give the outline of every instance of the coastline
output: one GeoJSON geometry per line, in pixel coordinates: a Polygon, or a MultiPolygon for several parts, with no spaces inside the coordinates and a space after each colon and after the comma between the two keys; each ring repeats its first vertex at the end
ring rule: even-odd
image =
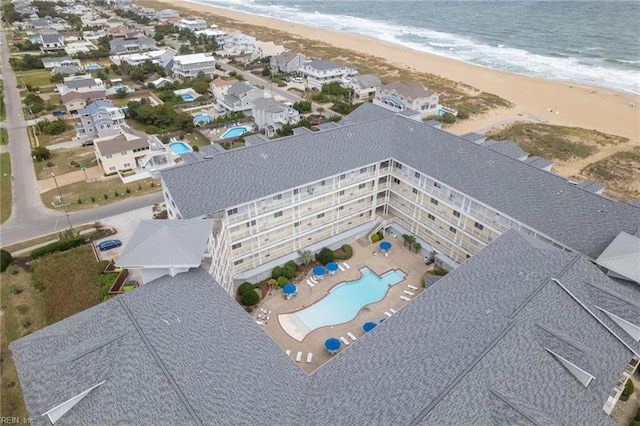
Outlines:
{"type": "MultiPolygon", "coordinates": [[[[456,133],[472,130],[476,121],[478,128],[513,117],[534,116],[538,121],[547,120],[549,124],[565,125],[597,130],[635,140],[640,139],[640,97],[608,89],[561,81],[550,80],[498,70],[416,50],[356,34],[306,26],[270,17],[265,17],[185,0],[170,1],[166,0],[154,0],[169,7],[176,6],[191,10],[196,14],[208,14],[238,21],[246,24],[264,27],[289,33],[298,37],[320,41],[347,49],[382,58],[395,66],[438,75],[450,80],[470,85],[480,90],[498,95],[514,103],[515,107],[460,122],[461,131],[454,126],[450,130],[456,133]],[[628,107],[630,103],[636,104],[636,108],[628,107]]],[[[225,31],[234,29],[220,25],[225,31]]]]}

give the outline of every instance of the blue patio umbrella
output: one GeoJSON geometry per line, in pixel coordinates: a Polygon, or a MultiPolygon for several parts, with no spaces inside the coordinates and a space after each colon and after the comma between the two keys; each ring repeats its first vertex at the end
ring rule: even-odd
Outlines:
{"type": "Polygon", "coordinates": [[[363,326],[363,330],[366,332],[368,332],[370,331],[378,325],[374,322],[366,322],[363,326]]]}
{"type": "Polygon", "coordinates": [[[325,265],[327,266],[325,266],[328,271],[333,272],[337,270],[338,268],[338,264],[334,262],[330,262],[325,265]]]}
{"type": "Polygon", "coordinates": [[[297,289],[298,288],[294,285],[290,283],[283,285],[283,292],[288,295],[296,293],[297,289]]]}
{"type": "Polygon", "coordinates": [[[391,243],[387,241],[382,241],[379,246],[381,250],[390,250],[392,246],[392,244],[391,243]]]}
{"type": "Polygon", "coordinates": [[[312,271],[314,275],[319,276],[323,276],[325,273],[325,268],[321,266],[315,266],[312,271]]]}
{"type": "Polygon", "coordinates": [[[340,348],[341,344],[340,340],[332,337],[333,338],[328,338],[325,342],[325,347],[328,351],[333,352],[337,351],[340,348]]]}

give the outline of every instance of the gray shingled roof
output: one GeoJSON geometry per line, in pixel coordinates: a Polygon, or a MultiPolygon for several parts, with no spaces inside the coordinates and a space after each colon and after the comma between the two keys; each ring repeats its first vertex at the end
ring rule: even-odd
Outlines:
{"type": "Polygon", "coordinates": [[[410,82],[395,82],[385,85],[381,86],[382,89],[393,91],[402,95],[405,97],[413,99],[422,98],[429,96],[434,93],[426,90],[423,85],[416,81],[410,82]]]}
{"type": "Polygon", "coordinates": [[[313,60],[315,61],[311,61],[304,64],[306,66],[310,66],[314,69],[319,70],[330,70],[345,67],[344,65],[343,65],[326,60],[313,60]]]}
{"type": "Polygon", "coordinates": [[[237,98],[241,95],[253,89],[253,87],[252,86],[242,82],[235,82],[229,87],[228,91],[228,95],[233,96],[237,98]]]}
{"type": "Polygon", "coordinates": [[[347,116],[340,127],[281,139],[276,143],[229,151],[206,162],[179,166],[159,172],[184,218],[197,217],[271,195],[353,169],[394,158],[478,200],[572,248],[595,259],[622,230],[634,234],[640,221],[640,208],[626,203],[604,198],[567,183],[566,179],[540,170],[525,163],[500,154],[446,132],[397,115],[383,108],[366,103],[353,113],[357,120],[354,124],[351,115],[347,116]],[[356,113],[361,108],[376,111],[372,120],[364,121],[367,114],[356,113]],[[235,185],[211,185],[210,181],[242,182],[235,185]],[[287,161],[287,167],[273,167],[274,161],[287,161]]]}
{"type": "Polygon", "coordinates": [[[41,34],[41,37],[42,43],[46,43],[49,44],[54,43],[58,43],[62,41],[60,34],[56,33],[52,34],[41,34]]]}
{"type": "MultiPolygon", "coordinates": [[[[310,376],[305,375],[223,289],[202,269],[160,279],[11,343],[28,411],[36,424],[45,425],[42,413],[104,379],[106,383],[92,392],[62,418],[60,424],[102,424],[106,418],[113,424],[209,424],[352,425],[421,424],[428,425],[469,424],[522,424],[524,418],[536,424],[614,424],[601,407],[633,353],[595,320],[571,295],[549,277],[555,277],[573,292],[580,281],[597,279],[616,285],[581,256],[550,248],[538,249],[515,231],[509,231],[405,306],[402,310],[340,353],[310,376]],[[541,346],[537,338],[541,326],[562,336],[569,336],[572,344],[589,356],[590,371],[596,378],[586,389],[541,346]]],[[[633,298],[640,299],[637,286],[633,298]]]]}
{"type": "Polygon", "coordinates": [[[363,74],[355,76],[353,79],[358,85],[362,89],[368,88],[372,88],[381,87],[382,83],[378,75],[374,73],[369,74],[363,74]]]}
{"type": "Polygon", "coordinates": [[[543,169],[553,164],[553,162],[547,159],[537,156],[532,156],[523,161],[533,166],[540,169],[543,169]]]}
{"type": "Polygon", "coordinates": [[[289,108],[283,104],[272,98],[258,98],[253,101],[253,107],[259,110],[264,110],[270,112],[278,113],[289,108]]]}
{"type": "Polygon", "coordinates": [[[484,135],[473,132],[469,132],[462,135],[460,135],[460,137],[471,142],[475,142],[477,143],[482,142],[486,139],[484,135]]]}
{"type": "Polygon", "coordinates": [[[494,151],[510,157],[516,159],[522,159],[527,157],[528,153],[521,149],[514,141],[510,140],[501,141],[491,140],[487,140],[478,144],[484,146],[494,151]]]}
{"type": "Polygon", "coordinates": [[[606,186],[605,184],[592,180],[585,180],[585,181],[578,183],[578,185],[577,186],[591,192],[596,193],[603,190],[606,186]]]}
{"type": "Polygon", "coordinates": [[[96,141],[95,144],[100,154],[104,156],[110,154],[115,154],[126,151],[142,148],[148,148],[149,144],[147,138],[139,138],[128,140],[125,135],[120,134],[106,140],[96,141]]]}
{"type": "Polygon", "coordinates": [[[195,267],[201,264],[206,244],[210,236],[213,220],[193,219],[195,220],[143,220],[139,223],[131,237],[125,246],[116,263],[120,267],[154,267],[186,266],[195,267]]]}

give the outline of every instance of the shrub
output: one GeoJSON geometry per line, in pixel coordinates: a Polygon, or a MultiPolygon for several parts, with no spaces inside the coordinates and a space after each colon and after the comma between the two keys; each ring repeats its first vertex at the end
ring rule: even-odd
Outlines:
{"type": "Polygon", "coordinates": [[[373,234],[371,238],[372,243],[374,243],[378,242],[380,238],[378,234],[376,233],[377,234],[373,234]]]}
{"type": "Polygon", "coordinates": [[[622,401],[627,401],[634,391],[634,387],[633,383],[631,379],[628,379],[626,383],[623,391],[620,397],[621,402],[622,401]]]}
{"type": "Polygon", "coordinates": [[[343,252],[338,253],[334,253],[334,259],[337,260],[346,260],[350,259],[353,255],[353,250],[351,246],[347,244],[346,244],[341,247],[343,251],[343,252]]]}
{"type": "Polygon", "coordinates": [[[129,194],[131,193],[131,189],[128,187],[126,187],[126,193],[129,194]]]}
{"type": "Polygon", "coordinates": [[[276,279],[283,275],[283,272],[281,267],[280,266],[276,266],[272,271],[272,278],[276,279]]]}
{"type": "Polygon", "coordinates": [[[24,314],[28,312],[29,310],[29,306],[23,304],[21,305],[16,306],[16,309],[19,313],[24,314]]]}
{"type": "Polygon", "coordinates": [[[237,288],[238,294],[242,295],[247,292],[252,291],[255,289],[255,286],[252,284],[248,282],[244,282],[237,288]]]}
{"type": "Polygon", "coordinates": [[[247,292],[242,294],[241,297],[240,303],[245,306],[252,306],[258,303],[260,299],[260,296],[254,291],[249,291],[247,292]]]}
{"type": "Polygon", "coordinates": [[[279,276],[277,280],[278,285],[282,288],[285,285],[289,283],[289,279],[285,276],[279,276]]]}
{"type": "Polygon", "coordinates": [[[9,265],[10,265],[13,259],[11,253],[6,250],[2,249],[0,249],[0,272],[4,272],[9,265]]]}
{"type": "Polygon", "coordinates": [[[16,295],[22,293],[23,289],[20,287],[16,285],[10,285],[9,288],[10,293],[16,295]]]}
{"type": "Polygon", "coordinates": [[[42,146],[38,146],[31,151],[31,155],[37,160],[43,161],[48,159],[52,156],[50,152],[46,147],[42,146]]]}
{"type": "Polygon", "coordinates": [[[31,320],[28,318],[26,318],[22,320],[20,324],[23,326],[21,327],[27,328],[31,326],[31,320]]]}
{"type": "Polygon", "coordinates": [[[293,260],[289,260],[291,261],[286,262],[284,266],[286,268],[290,268],[294,270],[294,272],[297,272],[298,268],[298,267],[297,263],[293,260]]]}
{"type": "Polygon", "coordinates": [[[99,274],[105,273],[104,272],[109,263],[109,261],[107,260],[101,260],[97,265],[97,270],[99,274]]]}
{"type": "Polygon", "coordinates": [[[108,200],[109,197],[108,194],[104,193],[106,194],[103,194],[103,198],[106,200],[108,200]]]}
{"type": "Polygon", "coordinates": [[[283,276],[290,280],[294,278],[296,273],[296,270],[289,266],[284,266],[286,267],[282,268],[283,276]]]}
{"type": "Polygon", "coordinates": [[[85,239],[82,235],[74,238],[55,242],[36,249],[31,252],[31,258],[36,259],[52,253],[57,252],[66,251],[79,246],[85,243],[85,239]]]}
{"type": "Polygon", "coordinates": [[[321,250],[316,256],[316,260],[322,264],[325,265],[330,262],[334,261],[335,257],[333,251],[326,247],[325,247],[321,249],[321,250]]]}
{"type": "Polygon", "coordinates": [[[635,416],[635,419],[634,420],[638,422],[640,422],[640,408],[639,408],[635,416]]]}
{"type": "Polygon", "coordinates": [[[448,271],[440,268],[438,268],[437,267],[433,269],[426,272],[428,273],[425,274],[430,275],[443,276],[447,275],[448,271]]]}

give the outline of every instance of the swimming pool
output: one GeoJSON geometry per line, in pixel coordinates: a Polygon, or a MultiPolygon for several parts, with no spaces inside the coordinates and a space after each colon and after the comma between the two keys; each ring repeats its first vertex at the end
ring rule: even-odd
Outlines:
{"type": "Polygon", "coordinates": [[[188,94],[183,94],[181,95],[180,95],[184,101],[193,101],[194,99],[194,97],[188,94]]]}
{"type": "Polygon", "coordinates": [[[209,123],[213,121],[213,119],[210,115],[205,113],[203,113],[196,115],[194,118],[197,123],[209,123]]]}
{"type": "Polygon", "coordinates": [[[182,141],[177,141],[169,144],[170,149],[174,152],[173,153],[180,156],[186,153],[191,152],[191,149],[188,144],[182,141]]]}
{"type": "Polygon", "coordinates": [[[90,71],[102,69],[101,68],[99,65],[95,64],[91,65],[86,65],[85,68],[86,70],[90,71]]]}
{"type": "Polygon", "coordinates": [[[394,269],[386,273],[380,277],[368,268],[360,269],[362,276],[359,280],[342,283],[332,288],[328,295],[319,301],[308,307],[295,313],[281,314],[278,318],[283,329],[292,337],[300,341],[309,333],[321,327],[338,325],[353,320],[363,307],[369,304],[378,302],[384,298],[390,287],[404,280],[406,275],[403,271],[394,269]]]}
{"type": "Polygon", "coordinates": [[[249,130],[245,127],[239,126],[237,127],[233,127],[228,130],[222,135],[221,136],[222,139],[227,138],[236,137],[240,136],[245,133],[249,130]]]}

